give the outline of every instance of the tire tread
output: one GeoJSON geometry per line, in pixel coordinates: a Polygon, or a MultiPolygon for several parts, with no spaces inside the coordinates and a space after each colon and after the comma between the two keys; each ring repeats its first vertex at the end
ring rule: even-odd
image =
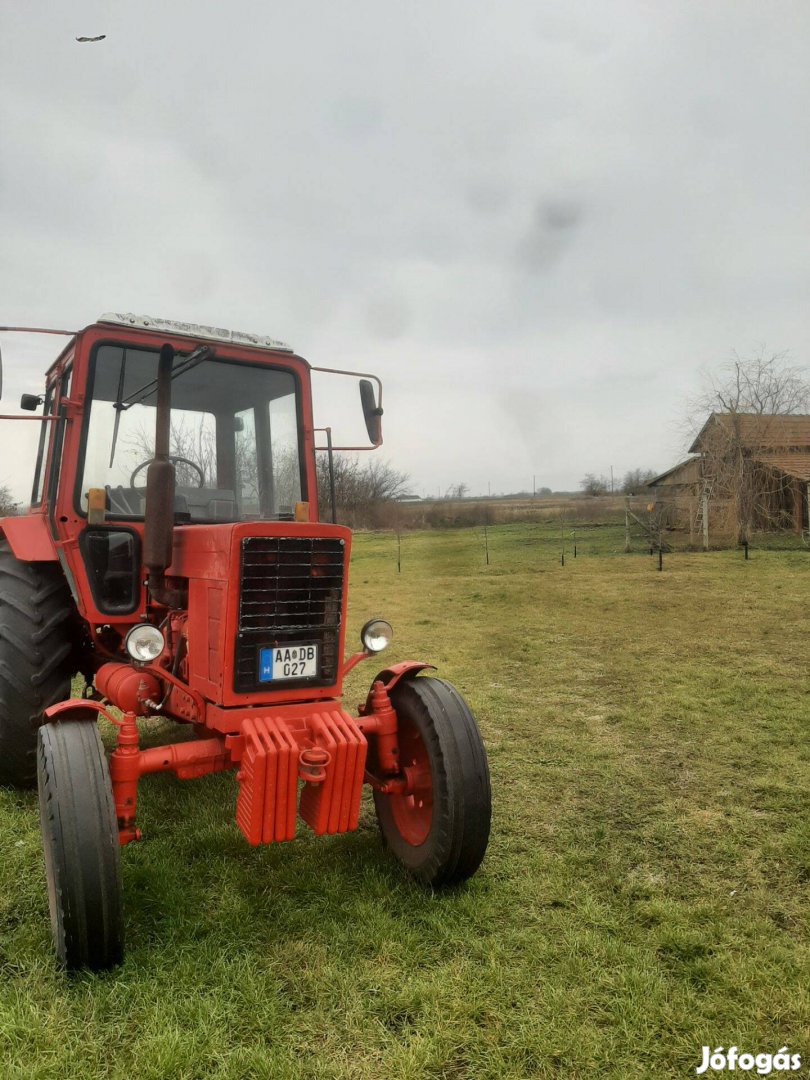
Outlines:
{"type": "Polygon", "coordinates": [[[123,933],[119,844],[108,765],[96,724],[92,719],[43,724],[38,733],[38,768],[41,822],[54,944],[59,961],[70,970],[82,969],[104,970],[120,963],[123,955],[123,933]]]}
{"type": "Polygon", "coordinates": [[[69,696],[71,678],[77,667],[76,635],[73,631],[74,606],[60,568],[56,564],[28,563],[15,558],[7,541],[0,534],[0,783],[30,788],[36,781],[36,729],[43,722],[45,709],[69,696]]]}

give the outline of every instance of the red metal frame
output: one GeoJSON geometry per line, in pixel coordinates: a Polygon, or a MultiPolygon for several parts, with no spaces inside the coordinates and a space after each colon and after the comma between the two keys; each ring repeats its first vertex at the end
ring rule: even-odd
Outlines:
{"type": "MultiPolygon", "coordinates": [[[[169,770],[181,779],[197,778],[210,772],[238,769],[237,823],[251,845],[294,838],[296,811],[317,835],[348,831],[357,827],[363,782],[407,800],[422,776],[413,767],[400,770],[396,716],[382,682],[373,684],[374,710],[353,718],[336,701],[295,703],[271,707],[222,710],[201,700],[202,711],[194,720],[195,729],[206,737],[140,750],[137,717],[142,701],[131,696],[132,682],[124,674],[133,670],[124,665],[106,665],[124,670],[105,675],[102,668],[98,681],[109,690],[118,682],[119,703],[125,701],[134,706],[119,715],[109,705],[92,699],[69,699],[45,710],[47,720],[84,720],[99,714],[116,728],[116,747],[110,758],[110,773],[121,845],[141,838],[136,824],[137,784],[142,775],[169,770]],[[369,737],[374,740],[377,766],[374,774],[366,770],[369,737]],[[222,734],[222,714],[228,715],[231,734],[222,734]]],[[[154,668],[141,672],[145,680],[154,668]]]]}
{"type": "MultiPolygon", "coordinates": [[[[101,715],[116,727],[116,745],[109,762],[121,844],[137,839],[136,812],[138,780],[151,772],[170,771],[182,779],[233,769],[239,784],[236,821],[251,845],[293,837],[298,813],[318,835],[356,828],[363,782],[399,801],[405,838],[415,843],[426,818],[411,809],[425,801],[425,769],[409,735],[401,749],[398,722],[389,694],[398,681],[431,666],[413,661],[395,665],[380,673],[357,717],[346,712],[339,702],[344,674],[372,655],[363,649],[345,659],[331,685],[245,693],[235,692],[233,644],[237,626],[241,541],[246,536],[299,536],[340,539],[343,543],[344,581],[338,655],[343,656],[351,531],[342,527],[318,522],[309,364],[292,353],[217,342],[212,344],[218,357],[284,367],[300,380],[302,437],[308,508],[308,521],[181,525],[174,528],[172,561],[166,576],[188,584],[187,608],[169,612],[150,603],[143,586],[133,614],[112,617],[96,608],[78,541],[88,520],[73,506],[91,350],[100,342],[118,341],[155,348],[156,332],[96,323],[75,335],[48,371],[47,384],[57,389],[68,366],[72,365],[70,395],[53,401],[53,412],[64,415],[64,434],[57,491],[49,491],[56,424],[52,425],[46,458],[42,503],[23,517],[0,520],[0,526],[18,559],[61,562],[93,642],[94,697],[67,700],[45,711],[49,720],[71,721],[101,715]],[[127,630],[145,618],[162,625],[168,642],[163,654],[150,664],[133,665],[120,645],[127,630]],[[158,714],[193,725],[198,739],[140,750],[137,717],[158,714]]],[[[187,351],[189,338],[160,331],[159,341],[187,351]]],[[[143,522],[133,521],[126,525],[143,537],[143,522]]]]}
{"type": "Polygon", "coordinates": [[[16,558],[25,561],[58,561],[57,551],[43,513],[31,513],[24,516],[2,519],[2,530],[16,558]]]}

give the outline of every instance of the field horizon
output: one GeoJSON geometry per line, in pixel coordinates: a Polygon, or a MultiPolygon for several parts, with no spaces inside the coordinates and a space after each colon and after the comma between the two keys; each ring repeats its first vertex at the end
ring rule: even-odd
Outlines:
{"type": "MultiPolygon", "coordinates": [[[[584,529],[562,565],[557,527],[534,523],[402,534],[357,533],[353,542],[347,651],[367,617],[389,617],[396,636],[382,663],[422,658],[461,690],[478,716],[492,770],[494,812],[491,844],[480,872],[461,890],[431,894],[410,881],[382,848],[368,796],[355,834],[317,839],[300,824],[295,842],[251,850],[235,828],[233,777],[220,775],[183,783],[166,774],[143,781],[138,807],[146,841],[123,851],[127,958],[116,972],[67,978],[52,965],[35,795],[0,789],[0,1058],[8,1078],[329,1078],[443,1080],[676,1078],[695,1074],[704,1044],[772,1054],[784,1045],[810,1062],[810,752],[807,669],[810,552],[756,550],[747,563],[737,551],[665,554],[663,573],[643,552],[621,557],[622,526],[584,529]]],[[[377,668],[370,661],[351,672],[344,696],[350,710],[361,700],[377,668]]],[[[173,727],[160,720],[149,723],[149,741],[171,738],[173,727]]]]}

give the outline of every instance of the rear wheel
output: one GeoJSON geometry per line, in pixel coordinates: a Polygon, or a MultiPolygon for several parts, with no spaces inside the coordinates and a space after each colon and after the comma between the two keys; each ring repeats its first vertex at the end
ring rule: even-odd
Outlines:
{"type": "Polygon", "coordinates": [[[473,715],[456,688],[444,680],[423,676],[400,681],[391,692],[391,702],[397,714],[400,763],[410,782],[409,794],[389,795],[374,791],[375,807],[385,843],[400,862],[418,879],[432,886],[447,886],[467,880],[477,869],[484,856],[489,836],[491,812],[490,780],[485,750],[473,715]]]}
{"type": "Polygon", "coordinates": [[[36,778],[37,727],[42,723],[44,709],[69,697],[75,647],[71,627],[74,609],[63,575],[57,565],[24,562],[15,558],[6,540],[0,538],[0,784],[32,787],[36,778]]]}
{"type": "Polygon", "coordinates": [[[39,729],[37,764],[40,816],[52,932],[57,959],[69,970],[83,969],[104,970],[121,962],[123,955],[123,930],[119,840],[108,765],[95,720],[79,720],[45,724],[39,729]]]}

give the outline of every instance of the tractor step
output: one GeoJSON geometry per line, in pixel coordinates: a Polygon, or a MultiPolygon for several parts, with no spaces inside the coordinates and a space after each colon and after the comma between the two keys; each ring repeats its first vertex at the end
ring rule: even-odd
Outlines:
{"type": "Polygon", "coordinates": [[[301,817],[317,834],[345,832],[357,827],[368,743],[354,720],[342,709],[324,709],[309,714],[304,721],[298,720],[289,723],[279,715],[266,715],[244,720],[242,730],[243,746],[240,769],[237,775],[240,785],[236,808],[236,822],[249,843],[254,845],[292,839],[295,835],[299,780],[304,781],[299,807],[301,817]]]}

